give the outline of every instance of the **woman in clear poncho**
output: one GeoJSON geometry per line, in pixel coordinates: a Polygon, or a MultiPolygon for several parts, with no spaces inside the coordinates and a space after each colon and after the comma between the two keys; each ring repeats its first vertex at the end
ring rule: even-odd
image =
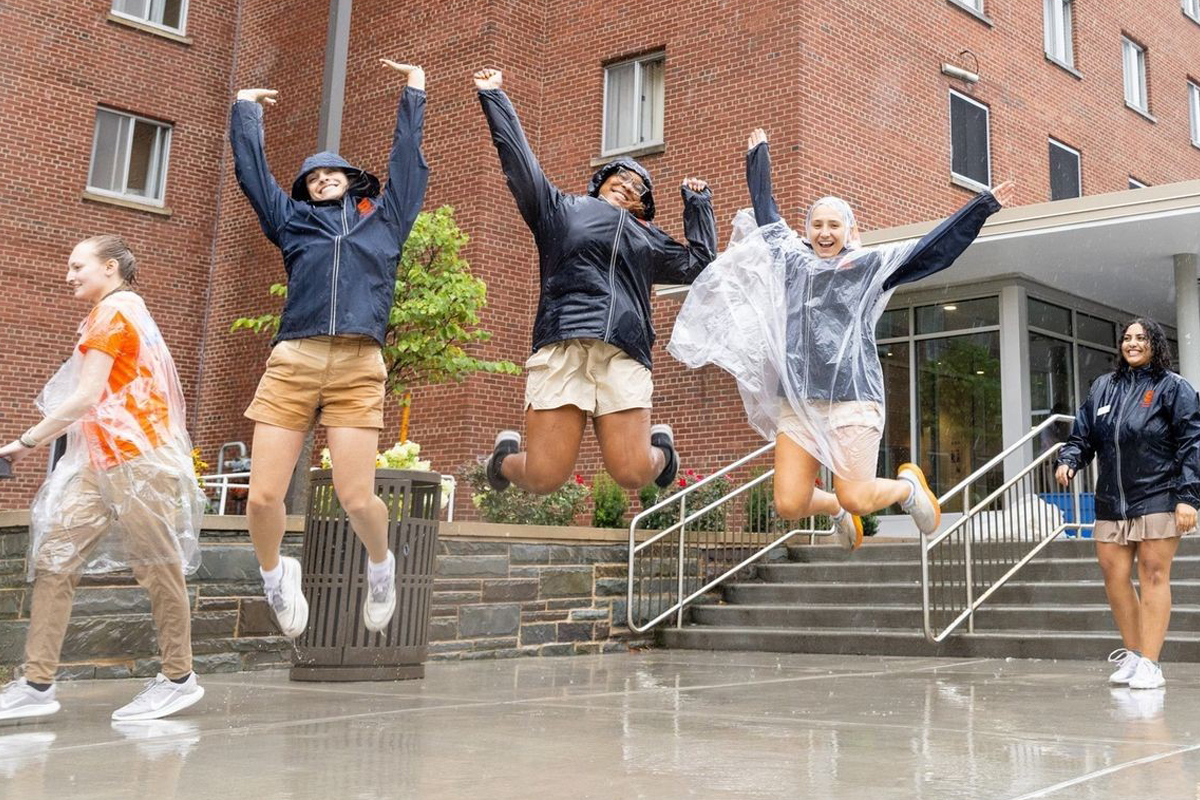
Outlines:
{"type": "Polygon", "coordinates": [[[129,287],[136,277],[137,261],[120,236],[102,235],[80,242],[69,257],[67,280],[76,298],[94,304],[81,326],[72,356],[45,386],[37,402],[45,418],[0,450],[0,456],[16,464],[63,433],[68,437],[65,452],[37,494],[31,509],[29,567],[33,588],[23,676],[0,691],[0,719],[43,716],[57,712],[54,681],[79,576],[128,568],[148,592],[162,658],[161,672],[130,703],[112,713],[115,721],[156,719],[189,707],[204,695],[192,671],[189,600],[183,576],[199,567],[198,537],[206,501],[194,475],[182,392],[173,360],[141,297],[129,287]]]}
{"type": "Polygon", "coordinates": [[[899,502],[923,533],[931,534],[940,523],[940,509],[919,466],[902,464],[896,480],[875,478],[884,418],[883,376],[875,345],[875,326],[895,288],[945,269],[972,243],[987,218],[1013,199],[1011,182],[981,193],[922,239],[869,248],[862,247],[852,209],[844,201],[830,196],[817,201],[807,213],[803,237],[791,229],[779,214],[771,192],[769,152],[765,133],[759,128],[751,134],[747,156],[747,178],[754,207],[753,216],[743,210],[735,221],[734,243],[694,283],[676,321],[668,351],[693,369],[712,362],[731,373],[737,380],[750,423],[766,439],[776,441],[774,490],[777,510],[787,520],[820,513],[834,517],[837,539],[850,550],[862,543],[861,516],[899,502]],[[820,464],[835,473],[835,493],[818,490],[814,486],[820,464]]]}

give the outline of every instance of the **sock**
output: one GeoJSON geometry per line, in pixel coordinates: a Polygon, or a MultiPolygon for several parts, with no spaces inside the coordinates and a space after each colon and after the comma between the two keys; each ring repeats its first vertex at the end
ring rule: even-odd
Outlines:
{"type": "Polygon", "coordinates": [[[278,588],[281,582],[283,572],[281,560],[274,569],[268,571],[264,570],[260,567],[260,573],[263,579],[264,584],[264,588],[268,591],[278,588]]]}
{"type": "Polygon", "coordinates": [[[190,672],[180,678],[174,679],[168,679],[174,684],[183,684],[187,682],[190,678],[193,673],[190,672]]]}
{"type": "Polygon", "coordinates": [[[845,517],[847,513],[844,508],[839,510],[839,512],[832,517],[833,521],[838,522],[842,521],[845,517]]]}
{"type": "Polygon", "coordinates": [[[53,684],[49,683],[39,683],[27,680],[26,685],[40,692],[45,692],[49,690],[53,684]]]}
{"type": "Polygon", "coordinates": [[[390,551],[387,558],[384,562],[377,564],[368,558],[368,581],[373,584],[378,584],[385,581],[388,577],[394,557],[390,551]]]}
{"type": "Polygon", "coordinates": [[[910,481],[904,478],[900,480],[906,480],[910,485],[910,490],[906,499],[901,502],[901,509],[910,509],[914,503],[917,486],[915,481],[910,481]]]}

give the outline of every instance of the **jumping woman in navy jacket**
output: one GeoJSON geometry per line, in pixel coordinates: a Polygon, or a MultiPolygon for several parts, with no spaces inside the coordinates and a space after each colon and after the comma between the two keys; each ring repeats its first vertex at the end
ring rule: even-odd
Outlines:
{"type": "Polygon", "coordinates": [[[373,632],[385,629],[395,610],[395,563],[387,545],[387,509],[374,494],[375,459],[383,416],[386,372],[381,352],[394,292],[395,275],[402,248],[423,202],[429,172],[421,151],[425,101],[423,69],[383,59],[383,63],[405,75],[389,162],[389,178],[381,193],[379,179],[328,151],[306,158],[288,193],[275,182],[265,159],[262,107],[276,103],[276,90],[252,89],[240,91],[232,110],[231,137],[236,176],[266,235],[281,250],[288,279],[287,300],[267,367],[246,416],[255,421],[248,506],[249,527],[269,602],[284,635],[295,638],[305,629],[309,609],[301,591],[300,563],[279,553],[285,522],[284,494],[314,415],[326,427],[336,493],[368,555],[368,595],[363,608],[364,625],[373,632]]]}

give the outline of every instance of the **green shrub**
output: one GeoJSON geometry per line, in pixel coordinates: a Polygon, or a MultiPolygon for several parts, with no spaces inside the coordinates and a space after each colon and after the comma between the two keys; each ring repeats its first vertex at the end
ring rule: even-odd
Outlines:
{"type": "MultiPolygon", "coordinates": [[[[735,487],[727,476],[723,476],[689,493],[686,499],[688,516],[722,497],[735,487]]],[[[661,489],[653,485],[645,487],[639,492],[639,499],[643,510],[701,481],[705,477],[692,470],[688,470],[676,480],[676,484],[666,489],[661,489]]],[[[679,521],[679,504],[674,502],[642,519],[641,527],[650,530],[663,530],[679,521]]],[[[709,531],[722,531],[726,529],[727,505],[723,504],[704,515],[688,523],[688,530],[709,531]]]]}
{"type": "Polygon", "coordinates": [[[592,493],[594,507],[592,526],[599,528],[622,528],[623,519],[629,503],[625,490],[621,487],[605,472],[601,471],[595,477],[593,482],[592,493]]]}
{"type": "Polygon", "coordinates": [[[872,513],[862,517],[863,531],[865,537],[873,536],[877,534],[879,530],[879,522],[876,514],[872,513]]]}
{"type": "Polygon", "coordinates": [[[494,523],[562,526],[572,525],[577,515],[583,510],[590,491],[579,474],[567,481],[562,487],[547,495],[537,495],[525,492],[512,485],[504,492],[494,492],[487,483],[485,462],[481,461],[466,466],[461,471],[463,478],[472,488],[472,502],[485,521],[494,523]]]}

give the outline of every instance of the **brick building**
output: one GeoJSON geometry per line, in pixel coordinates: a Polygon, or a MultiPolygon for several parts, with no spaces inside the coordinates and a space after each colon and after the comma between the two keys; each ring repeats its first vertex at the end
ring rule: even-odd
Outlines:
{"type": "MultiPolygon", "coordinates": [[[[886,7],[860,2],[597,3],[537,0],[489,3],[358,0],[352,8],[341,152],[352,162],[382,172],[395,111],[398,80],[376,60],[386,55],[426,66],[429,95],[425,151],[432,170],[426,208],[449,203],[472,240],[466,255],[489,288],[487,356],[524,360],[537,290],[534,246],[505,187],[469,77],[479,65],[498,66],[546,173],[565,191],[582,191],[594,167],[616,149],[635,152],[656,178],[660,226],[681,236],[679,181],[692,174],[711,182],[722,241],[735,210],[748,204],[742,167],[746,135],[756,125],[770,131],[777,198],[787,217],[819,194],[838,194],[850,201],[867,231],[934,219],[955,210],[983,183],[1016,177],[1021,205],[1057,200],[1080,215],[1090,197],[1148,184],[1153,198],[1178,195],[1160,187],[1200,177],[1200,12],[1194,0],[901,0],[886,7]]],[[[267,86],[280,90],[279,104],[266,111],[268,155],[282,184],[315,146],[325,58],[327,4],[308,0],[89,1],[83,5],[57,0],[0,9],[17,49],[0,98],[0,166],[15,197],[0,221],[18,256],[4,266],[10,289],[0,311],[10,342],[0,366],[6,389],[0,408],[4,436],[14,436],[35,419],[29,400],[69,349],[84,308],[62,300],[61,267],[74,240],[103,229],[127,233],[145,265],[145,293],[177,359],[190,405],[190,429],[208,461],[223,441],[250,440],[251,425],[242,418],[268,352],[266,340],[228,330],[232,319],[271,308],[266,288],[284,274],[233,179],[225,133],[229,100],[238,87],[267,86]],[[128,189],[97,193],[91,154],[101,108],[171,125],[162,201],[130,200],[128,189]]],[[[662,351],[679,300],[667,294],[656,301],[656,418],[674,423],[685,465],[708,470],[756,446],[730,379],[715,369],[687,372],[662,351]]],[[[444,472],[487,450],[496,428],[520,423],[523,377],[481,376],[458,386],[428,387],[415,394],[411,435],[444,472]]],[[[1104,318],[1139,311],[1111,292],[1078,308],[1056,295],[1068,312],[1104,318]]],[[[0,507],[25,504],[39,477],[27,468],[23,478],[0,487],[0,507]]],[[[598,468],[598,449],[587,437],[581,471],[588,476],[598,468]]],[[[925,304],[954,295],[948,288],[921,287],[925,304]]],[[[1066,398],[1078,395],[1079,371],[1072,366],[1066,398]]],[[[999,270],[1038,278],[1037,264],[999,270]]],[[[1042,275],[1059,296],[1072,290],[1042,275]]]]}

